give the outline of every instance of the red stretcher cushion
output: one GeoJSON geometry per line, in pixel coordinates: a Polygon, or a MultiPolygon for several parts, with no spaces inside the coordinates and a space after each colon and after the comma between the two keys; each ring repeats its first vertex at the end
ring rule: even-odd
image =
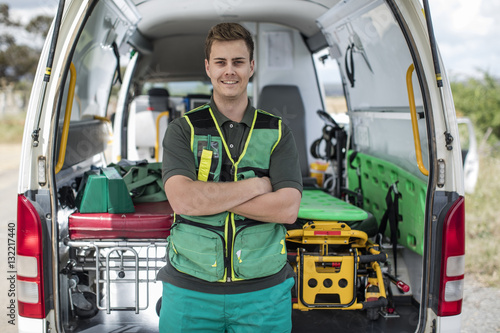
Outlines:
{"type": "Polygon", "coordinates": [[[136,204],[134,213],[113,214],[109,213],[75,213],[69,216],[69,236],[71,240],[90,239],[165,239],[170,233],[170,228],[173,222],[173,212],[168,201],[154,202],[136,204]]]}

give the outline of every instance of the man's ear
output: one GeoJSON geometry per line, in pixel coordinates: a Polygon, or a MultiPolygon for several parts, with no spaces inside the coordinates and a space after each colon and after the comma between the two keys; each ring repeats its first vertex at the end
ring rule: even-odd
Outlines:
{"type": "Polygon", "coordinates": [[[255,61],[253,58],[250,63],[251,73],[250,72],[250,77],[252,77],[254,73],[255,65],[255,61]]]}
{"type": "Polygon", "coordinates": [[[212,78],[210,77],[209,68],[209,62],[206,58],[205,61],[205,67],[206,73],[209,78],[212,78]]]}

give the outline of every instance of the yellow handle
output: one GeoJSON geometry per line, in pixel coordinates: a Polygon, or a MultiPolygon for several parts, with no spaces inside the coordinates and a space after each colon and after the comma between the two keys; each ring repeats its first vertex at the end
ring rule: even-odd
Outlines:
{"type": "Polygon", "coordinates": [[[413,88],[412,79],[412,75],[415,65],[411,64],[408,69],[406,75],[407,88],[408,94],[411,117],[413,134],[414,140],[415,150],[417,162],[418,167],[422,174],[428,177],[429,171],[425,168],[422,157],[422,152],[420,143],[420,139],[417,120],[417,116],[413,88]]]}
{"type": "Polygon", "coordinates": [[[105,122],[111,124],[111,120],[105,117],[101,117],[101,116],[94,115],[93,117],[95,120],[99,120],[103,122],[105,122]]]}
{"type": "Polygon", "coordinates": [[[69,87],[66,105],[63,127],[60,144],[58,160],[55,169],[56,174],[62,169],[65,159],[65,155],[66,151],[67,143],[69,128],[71,118],[72,108],[74,98],[74,94],[76,83],[76,68],[72,62],[70,65],[70,78],[69,87]]]}
{"type": "Polygon", "coordinates": [[[155,153],[155,158],[157,162],[159,162],[159,158],[160,136],[160,119],[165,116],[169,117],[169,112],[167,111],[160,113],[156,120],[156,134],[155,153]]]}
{"type": "Polygon", "coordinates": [[[379,263],[376,261],[372,261],[371,264],[372,269],[376,272],[377,282],[378,280],[379,291],[380,295],[384,296],[382,297],[387,297],[382,273],[379,263]]]}

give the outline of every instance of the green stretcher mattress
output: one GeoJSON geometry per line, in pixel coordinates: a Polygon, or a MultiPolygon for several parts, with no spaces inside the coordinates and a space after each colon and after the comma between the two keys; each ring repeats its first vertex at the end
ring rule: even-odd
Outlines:
{"type": "Polygon", "coordinates": [[[320,190],[303,190],[302,197],[298,217],[298,218],[303,219],[321,221],[338,221],[342,222],[359,221],[365,220],[369,217],[368,213],[362,209],[330,195],[320,190]]]}

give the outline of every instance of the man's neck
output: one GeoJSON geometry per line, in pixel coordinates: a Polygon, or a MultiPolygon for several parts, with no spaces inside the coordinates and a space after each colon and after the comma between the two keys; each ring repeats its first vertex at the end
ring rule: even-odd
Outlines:
{"type": "Polygon", "coordinates": [[[218,96],[214,95],[214,102],[220,112],[224,115],[231,120],[235,122],[240,122],[243,118],[245,112],[248,105],[248,97],[235,99],[234,100],[222,98],[218,98],[218,96]]]}

